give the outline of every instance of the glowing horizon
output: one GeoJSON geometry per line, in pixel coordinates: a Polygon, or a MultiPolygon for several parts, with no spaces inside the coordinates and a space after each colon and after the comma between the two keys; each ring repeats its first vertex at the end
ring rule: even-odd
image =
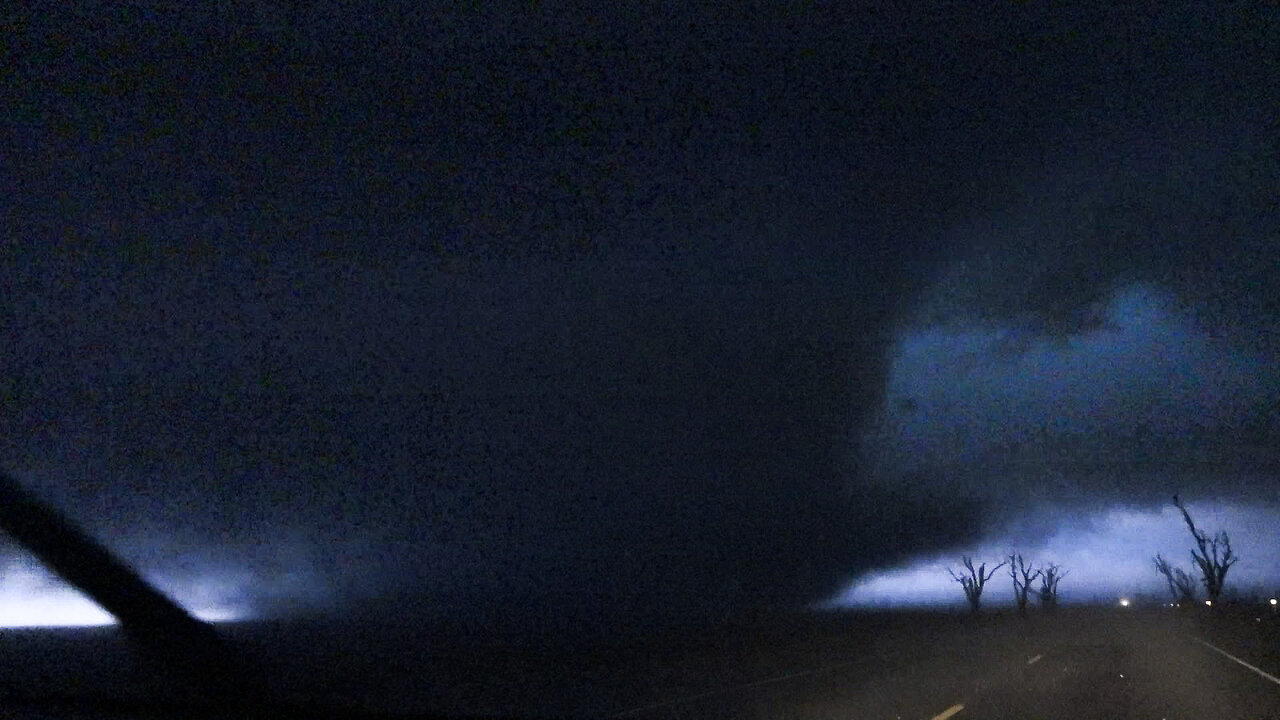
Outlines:
{"type": "MultiPolygon", "coordinates": [[[[974,547],[923,556],[902,565],[856,576],[837,595],[815,605],[817,609],[962,606],[966,600],[946,569],[958,567],[960,555],[971,554],[975,563],[999,564],[1015,548],[1035,564],[1056,562],[1069,572],[1060,589],[1060,600],[1066,603],[1149,596],[1165,597],[1166,584],[1152,566],[1152,557],[1158,552],[1190,570],[1188,535],[1178,511],[1172,507],[1144,510],[1121,507],[1101,510],[1063,521],[1053,534],[1040,543],[1018,543],[1012,538],[993,537],[974,547]]],[[[1192,510],[1204,529],[1226,528],[1241,559],[1228,577],[1228,587],[1247,592],[1280,586],[1278,550],[1266,543],[1267,529],[1280,523],[1276,511],[1268,508],[1225,504],[1204,504],[1192,510]]],[[[991,580],[982,602],[994,607],[1014,604],[1007,571],[1003,567],[991,580]]]]}
{"type": "MultiPolygon", "coordinates": [[[[102,627],[119,624],[116,618],[73,587],[61,581],[32,560],[24,558],[14,558],[0,572],[0,629],[17,628],[102,627]]],[[[231,622],[249,619],[255,615],[249,608],[225,598],[218,598],[208,589],[220,587],[213,577],[182,584],[157,583],[193,616],[205,622],[231,622]],[[206,596],[203,602],[194,601],[202,595],[206,596]]]]}

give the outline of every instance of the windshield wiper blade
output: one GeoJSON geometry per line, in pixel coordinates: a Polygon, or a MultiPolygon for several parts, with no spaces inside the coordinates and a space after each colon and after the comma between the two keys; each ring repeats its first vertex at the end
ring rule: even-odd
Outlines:
{"type": "Polygon", "coordinates": [[[263,707],[267,697],[260,675],[248,660],[228,644],[213,627],[197,619],[152,586],[108,550],[28,491],[6,473],[0,470],[0,528],[15,539],[50,569],[115,617],[129,637],[177,673],[208,700],[224,707],[263,707]]]}
{"type": "Polygon", "coordinates": [[[0,703],[89,709],[111,713],[177,713],[185,717],[228,717],[393,719],[438,718],[435,714],[370,712],[329,704],[282,702],[272,697],[256,664],[227,642],[212,626],[191,616],[187,611],[146,582],[140,575],[65,517],[53,510],[4,472],[0,470],[0,529],[10,535],[50,569],[115,617],[128,638],[176,672],[205,702],[197,704],[118,699],[16,694],[11,690],[0,690],[0,703]]]}

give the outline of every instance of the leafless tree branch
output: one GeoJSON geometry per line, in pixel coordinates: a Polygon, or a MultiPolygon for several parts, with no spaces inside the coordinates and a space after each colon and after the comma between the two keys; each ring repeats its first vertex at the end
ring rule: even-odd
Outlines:
{"type": "Polygon", "coordinates": [[[1013,581],[1016,602],[1019,613],[1025,616],[1031,584],[1042,573],[1040,569],[1027,565],[1020,553],[1015,552],[1010,554],[1007,561],[1009,572],[1013,581]]]}
{"type": "Polygon", "coordinates": [[[1039,595],[1042,607],[1049,612],[1056,609],[1058,598],[1058,584],[1069,572],[1054,563],[1050,563],[1043,568],[1041,575],[1041,585],[1039,591],[1039,595]]]}
{"type": "Polygon", "coordinates": [[[1153,560],[1156,568],[1165,578],[1175,603],[1193,603],[1195,599],[1195,590],[1196,584],[1193,578],[1180,568],[1173,566],[1158,553],[1153,560]]]}
{"type": "Polygon", "coordinates": [[[1181,502],[1177,494],[1172,497],[1174,504],[1181,512],[1185,522],[1196,544],[1196,549],[1191,550],[1192,559],[1198,569],[1209,600],[1215,603],[1225,588],[1225,578],[1229,569],[1239,560],[1231,548],[1229,536],[1224,530],[1211,537],[1205,532],[1197,528],[1187,509],[1181,502]]]}
{"type": "Polygon", "coordinates": [[[981,609],[981,596],[987,581],[991,579],[1001,567],[1005,566],[1005,561],[987,571],[985,562],[975,568],[970,556],[962,556],[962,562],[968,574],[958,574],[949,567],[948,571],[953,579],[961,584],[972,611],[976,613],[981,609]]]}

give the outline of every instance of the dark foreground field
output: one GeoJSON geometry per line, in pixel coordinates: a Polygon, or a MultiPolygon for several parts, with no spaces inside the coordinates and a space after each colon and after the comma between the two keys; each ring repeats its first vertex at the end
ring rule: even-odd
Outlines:
{"type": "MultiPolygon", "coordinates": [[[[279,622],[232,625],[226,630],[259,659],[277,692],[294,698],[350,703],[381,711],[421,711],[527,717],[741,718],[1074,718],[1185,718],[1202,720],[1280,717],[1280,623],[1268,608],[1233,608],[1218,612],[1179,613],[1171,609],[1068,608],[1051,617],[994,613],[980,618],[944,613],[855,613],[803,616],[659,632],[627,630],[572,636],[560,633],[492,638],[390,623],[279,622]]],[[[138,663],[114,629],[0,631],[0,693],[8,695],[175,696],[161,669],[138,663]]]]}

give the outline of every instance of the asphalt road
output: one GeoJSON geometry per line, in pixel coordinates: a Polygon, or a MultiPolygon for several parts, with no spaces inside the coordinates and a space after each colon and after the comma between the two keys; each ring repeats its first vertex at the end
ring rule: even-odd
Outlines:
{"type": "Polygon", "coordinates": [[[746,682],[709,688],[683,696],[657,694],[646,703],[619,709],[614,716],[630,718],[761,718],[786,719],[883,718],[887,720],[1002,719],[1142,719],[1233,720],[1280,717],[1280,651],[1276,620],[1263,609],[1213,616],[1203,613],[1179,614],[1172,610],[1102,609],[1061,610],[1055,617],[955,619],[925,627],[896,626],[844,652],[833,652],[746,682]]]}
{"type": "MultiPolygon", "coordinates": [[[[974,718],[1233,720],[1280,719],[1280,616],[1262,607],[1181,613],[1171,609],[1065,608],[1054,616],[990,613],[974,619],[963,614],[890,612],[773,617],[722,625],[692,625],[661,632],[622,627],[604,635],[572,638],[540,637],[522,642],[440,637],[412,626],[338,628],[300,623],[229,628],[263,664],[284,698],[357,705],[371,710],[530,718],[554,717],[692,720],[731,718],[783,720],[967,720],[974,718]]],[[[0,689],[38,697],[45,693],[128,698],[166,697],[164,679],[136,659],[115,629],[0,632],[0,689]]]]}

